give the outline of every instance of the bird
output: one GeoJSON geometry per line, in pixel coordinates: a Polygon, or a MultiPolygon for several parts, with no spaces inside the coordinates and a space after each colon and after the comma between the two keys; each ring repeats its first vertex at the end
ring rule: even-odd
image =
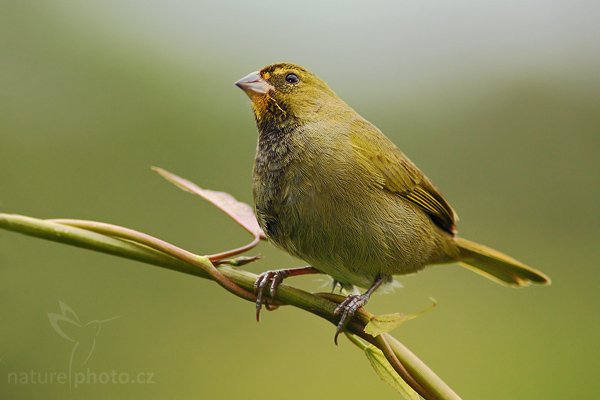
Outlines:
{"type": "Polygon", "coordinates": [[[234,82],[250,99],[258,133],[258,139],[252,179],[254,207],[259,224],[272,244],[309,264],[305,267],[267,271],[259,275],[255,283],[257,320],[267,294],[274,297],[280,284],[288,277],[316,273],[329,274],[344,289],[366,288],[366,292],[349,294],[336,308],[334,314],[339,317],[335,336],[343,331],[358,309],[364,306],[379,287],[393,280],[393,276],[411,274],[422,270],[429,265],[456,262],[496,282],[513,287],[522,287],[534,284],[550,284],[550,277],[505,254],[457,235],[458,216],[442,194],[415,164],[386,136],[345,102],[319,77],[304,67],[286,62],[269,65],[234,82]]]}

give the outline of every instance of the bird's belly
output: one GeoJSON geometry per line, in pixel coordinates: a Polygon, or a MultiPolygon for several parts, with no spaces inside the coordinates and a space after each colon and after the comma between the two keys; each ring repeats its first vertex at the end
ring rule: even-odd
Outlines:
{"type": "Polygon", "coordinates": [[[332,276],[337,280],[345,284],[368,287],[378,275],[387,276],[412,273],[422,269],[431,259],[433,248],[431,241],[427,239],[433,229],[431,222],[422,212],[404,201],[380,192],[372,193],[367,190],[357,193],[351,191],[342,193],[330,192],[326,194],[317,190],[298,192],[288,189],[278,208],[277,231],[271,238],[277,245],[293,255],[305,260],[317,269],[332,276]]]}

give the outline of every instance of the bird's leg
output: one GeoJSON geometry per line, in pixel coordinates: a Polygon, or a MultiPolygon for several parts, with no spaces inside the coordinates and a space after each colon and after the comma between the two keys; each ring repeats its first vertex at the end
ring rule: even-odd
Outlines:
{"type": "Polygon", "coordinates": [[[333,278],[332,287],[331,293],[335,293],[335,291],[339,284],[340,290],[340,294],[343,289],[343,286],[341,282],[333,278]]]}
{"type": "Polygon", "coordinates": [[[335,339],[336,345],[338,335],[343,331],[358,309],[363,306],[366,305],[371,295],[387,280],[380,275],[378,275],[372,284],[364,294],[355,295],[357,294],[348,295],[337,307],[334,312],[334,315],[341,315],[336,331],[335,339]]]}
{"type": "Polygon", "coordinates": [[[258,322],[260,319],[260,312],[265,301],[264,294],[270,282],[270,297],[274,298],[276,295],[278,287],[286,278],[294,276],[310,274],[316,274],[321,272],[310,266],[296,268],[267,271],[259,275],[254,284],[254,291],[257,297],[256,302],[256,318],[258,322]]]}

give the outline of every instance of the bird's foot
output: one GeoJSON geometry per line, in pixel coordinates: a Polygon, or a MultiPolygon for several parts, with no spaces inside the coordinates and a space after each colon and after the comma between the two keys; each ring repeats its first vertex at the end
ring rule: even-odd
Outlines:
{"type": "Polygon", "coordinates": [[[334,340],[337,345],[337,338],[340,333],[345,330],[346,327],[358,309],[367,304],[370,296],[366,294],[354,295],[348,295],[337,307],[334,312],[334,315],[341,315],[339,322],[336,329],[336,333],[334,339],[334,340]]]}
{"type": "Polygon", "coordinates": [[[254,283],[254,292],[257,297],[256,300],[256,318],[258,322],[260,319],[260,313],[263,305],[266,304],[266,300],[264,296],[267,289],[270,285],[269,291],[270,297],[273,298],[276,296],[278,287],[280,286],[284,279],[290,276],[290,270],[284,269],[276,270],[267,271],[261,274],[254,283]]]}
{"type": "Polygon", "coordinates": [[[265,292],[270,285],[269,294],[272,299],[276,296],[278,287],[279,287],[285,278],[292,276],[296,276],[310,274],[316,274],[321,272],[310,266],[296,268],[273,270],[262,273],[257,279],[254,284],[254,292],[256,296],[256,318],[258,322],[260,319],[260,312],[264,304],[269,309],[275,309],[276,307],[270,307],[265,298],[265,292]]]}

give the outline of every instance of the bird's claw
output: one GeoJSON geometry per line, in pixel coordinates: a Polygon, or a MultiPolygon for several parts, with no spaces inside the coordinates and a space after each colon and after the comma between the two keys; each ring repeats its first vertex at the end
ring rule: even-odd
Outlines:
{"type": "Polygon", "coordinates": [[[272,299],[276,296],[278,287],[289,274],[288,270],[283,269],[279,270],[267,271],[258,276],[254,284],[254,292],[256,296],[256,317],[257,321],[260,321],[260,313],[263,305],[266,304],[266,300],[264,296],[266,290],[270,283],[269,295],[272,299]]]}
{"type": "Polygon", "coordinates": [[[340,333],[344,331],[347,325],[350,321],[358,309],[365,305],[368,302],[369,296],[362,294],[358,295],[349,295],[335,308],[334,315],[341,315],[340,319],[337,326],[334,341],[337,345],[337,339],[340,333]]]}

